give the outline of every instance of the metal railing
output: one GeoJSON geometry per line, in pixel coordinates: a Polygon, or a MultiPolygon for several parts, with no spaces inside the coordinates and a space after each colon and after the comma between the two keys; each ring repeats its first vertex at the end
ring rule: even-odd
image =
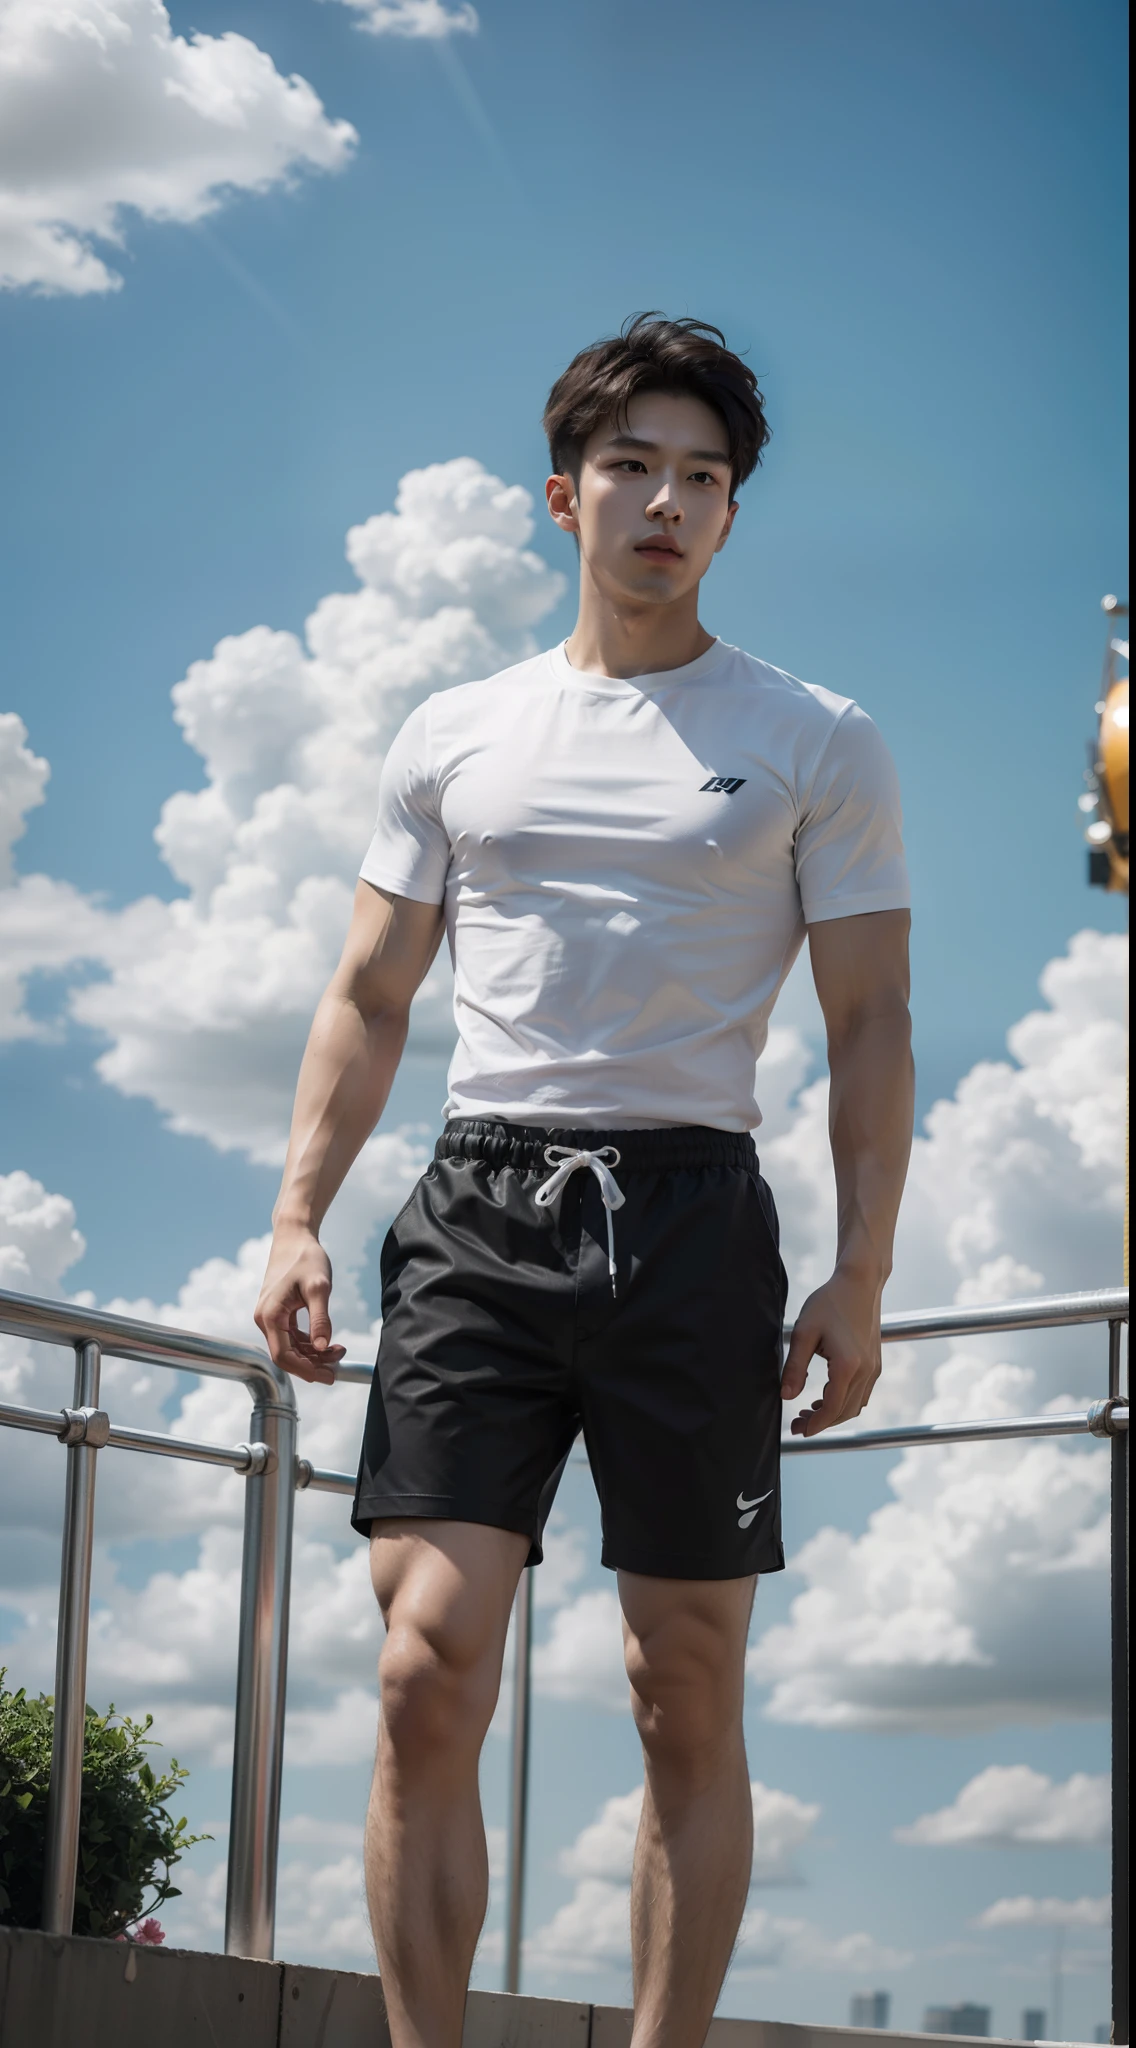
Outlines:
{"type": "MultiPolygon", "coordinates": [[[[269,1959],[272,1955],[283,1748],[294,1491],[354,1493],[354,1475],[316,1468],[297,1453],[298,1414],[292,1382],[258,1350],[68,1304],[0,1292],[0,1332],[75,1350],[74,1405],[53,1411],[0,1403],[0,1425],[54,1435],[67,1449],[56,1666],[54,1735],[47,1819],[42,1925],[46,1932],[70,1933],[73,1917],[79,1830],[96,1470],[98,1451],[112,1447],[231,1468],[246,1481],[225,1938],[226,1953],[269,1959]],[[248,1443],[224,1446],[116,1425],[99,1405],[101,1361],[104,1355],[243,1382],[253,1399],[248,1443]]],[[[1103,1323],[1108,1325],[1108,1393],[1084,1411],[831,1433],[813,1439],[785,1438],[781,1451],[793,1455],[1080,1434],[1111,1442],[1113,2042],[1128,2042],[1128,1394],[1123,1333],[1128,1321],[1128,1289],[1113,1289],[884,1317],[884,1342],[922,1341],[1103,1323]]],[[[519,1986],[526,1859],[531,1702],[532,1572],[524,1570],[517,1592],[505,1948],[506,1989],[519,1986]]],[[[342,1365],[336,1375],[341,1382],[369,1383],[370,1365],[342,1365]]]]}

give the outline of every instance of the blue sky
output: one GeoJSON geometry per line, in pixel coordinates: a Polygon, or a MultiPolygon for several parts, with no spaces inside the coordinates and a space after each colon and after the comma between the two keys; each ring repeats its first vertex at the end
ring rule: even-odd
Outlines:
{"type": "MultiPolygon", "coordinates": [[[[198,224],[122,215],[123,246],[98,245],[123,287],[83,296],[0,293],[6,428],[4,710],[18,711],[53,777],[17,851],[20,868],[67,882],[113,909],[182,891],[153,843],[161,803],[207,779],[171,717],[170,688],[223,637],[261,624],[296,632],[324,594],[354,586],[342,553],[346,528],[388,508],[405,472],[466,455],[539,498],[546,467],[538,420],[549,382],[574,349],[644,306],[713,319],[761,373],[775,437],[705,594],[706,624],[792,671],[858,698],[879,721],[901,768],[915,893],[915,1020],[922,1109],[943,1098],[1037,1001],[1037,977],[1077,930],[1123,931],[1125,905],[1087,888],[1076,805],[1104,641],[1099,596],[1124,585],[1124,11],[1114,4],[822,4],[822,0],[575,0],[569,5],[484,0],[477,34],[369,37],[336,0],[206,0],[169,9],[176,33],[243,34],[359,133],[350,162],[232,197],[198,224]]],[[[1026,1764],[1055,1778],[1108,1767],[1100,1719],[994,1720],[969,1732],[845,1733],[768,1722],[754,1696],[753,1774],[825,1807],[807,1852],[809,1886],[790,1888],[775,1909],[837,1924],[868,1889],[878,1937],[920,1955],[894,1982],[904,2024],[926,1999],[987,1995],[1007,2031],[1022,2004],[1048,2001],[1007,1936],[999,1953],[965,1925],[998,1892],[1078,1894],[1106,1888],[1100,1851],[897,1848],[888,1830],[940,1805],[988,1763],[1026,1764]]],[[[104,1040],[77,1024],[6,1049],[3,1172],[21,1169],[73,1200],[88,1248],[66,1286],[170,1302],[192,1267],[264,1231],[276,1172],[201,1135],[173,1135],[152,1092],[126,1097],[92,1071],[104,1040]]],[[[626,1722],[550,1700],[539,1709],[534,1926],[565,1892],[554,1856],[600,1802],[635,1782],[626,1722]]],[[[885,1491],[875,1461],[800,1481],[794,1543],[831,1517],[858,1533],[885,1491]]],[[[733,2007],[786,2017],[845,2018],[850,1977],[800,1967],[738,1989],[733,2007]]],[[[388,1121],[430,1120],[440,1100],[439,1060],[423,1054],[408,1070],[388,1121]]],[[[1044,1266],[1047,1285],[1114,1279],[1115,1233],[1093,1254],[1044,1266]]],[[[1091,1970],[1070,1977],[1068,2025],[1104,2019],[1105,1981],[1091,1970]]],[[[558,535],[538,522],[532,546],[566,576],[573,565],[558,535]]],[[[348,1816],[358,1771],[311,1792],[348,1816]]],[[[58,1016],[59,978],[32,982],[33,1014],[58,1016]]],[[[761,1591],[768,1625],[800,1588],[785,1580],[761,1591]]],[[[570,593],[539,628],[549,640],[571,625],[570,593]]],[[[223,1800],[203,1767],[200,1796],[223,1800]]]]}

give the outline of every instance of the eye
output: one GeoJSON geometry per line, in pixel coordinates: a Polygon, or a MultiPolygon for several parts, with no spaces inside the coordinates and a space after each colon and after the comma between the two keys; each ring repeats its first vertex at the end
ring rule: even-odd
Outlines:
{"type": "Polygon", "coordinates": [[[705,471],[692,473],[691,480],[700,483],[706,483],[712,485],[716,484],[718,480],[713,473],[705,471]]]}
{"type": "Polygon", "coordinates": [[[646,465],[640,460],[636,458],[625,458],[618,461],[614,466],[618,469],[637,474],[646,474],[646,465]]]}

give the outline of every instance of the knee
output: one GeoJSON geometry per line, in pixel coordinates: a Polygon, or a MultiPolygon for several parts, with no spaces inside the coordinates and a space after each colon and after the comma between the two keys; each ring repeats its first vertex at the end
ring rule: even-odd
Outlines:
{"type": "Polygon", "coordinates": [[[394,1619],[380,1658],[380,1719],[383,1736],[406,1765],[435,1760],[441,1755],[478,1754],[495,1706],[497,1685],[487,1657],[471,1648],[458,1631],[400,1624],[394,1619]]]}
{"type": "Polygon", "coordinates": [[[635,1723],[648,1758],[655,1763],[687,1766],[718,1751],[737,1734],[741,1724],[742,1678],[734,1651],[724,1632],[701,1617],[687,1615],[670,1619],[640,1636],[630,1636],[625,1649],[635,1723]]]}

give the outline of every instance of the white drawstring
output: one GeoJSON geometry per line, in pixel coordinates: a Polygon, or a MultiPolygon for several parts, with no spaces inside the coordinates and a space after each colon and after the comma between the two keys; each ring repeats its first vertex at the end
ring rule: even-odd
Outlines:
{"type": "Polygon", "coordinates": [[[535,1199],[538,1206],[548,1207],[560,1192],[572,1174],[581,1169],[589,1169],[598,1181],[606,1214],[608,1245],[608,1259],[613,1297],[616,1293],[617,1273],[612,1212],[625,1204],[625,1197],[609,1169],[619,1164],[621,1156],[615,1146],[605,1146],[596,1151],[551,1145],[544,1148],[544,1157],[549,1166],[554,1169],[549,1179],[537,1190],[535,1199]]]}

